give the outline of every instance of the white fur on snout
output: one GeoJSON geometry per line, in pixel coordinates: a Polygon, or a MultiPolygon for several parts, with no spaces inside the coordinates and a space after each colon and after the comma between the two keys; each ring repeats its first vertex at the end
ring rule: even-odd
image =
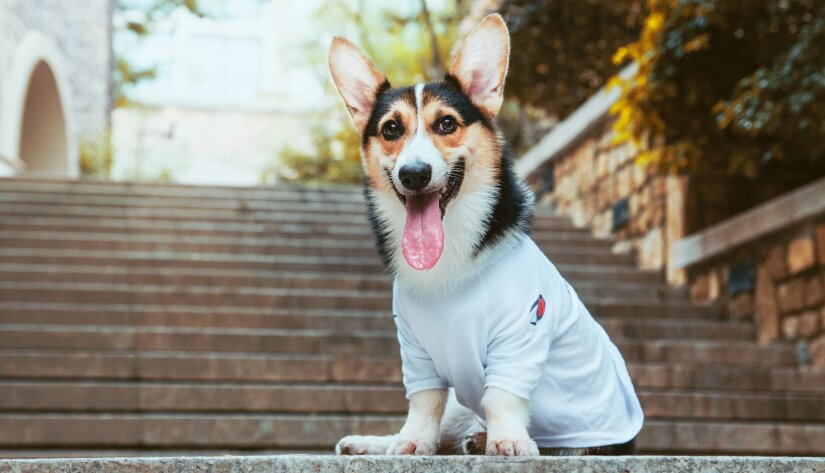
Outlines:
{"type": "Polygon", "coordinates": [[[417,115],[416,133],[404,147],[398,157],[392,172],[392,177],[396,188],[403,194],[413,193],[403,186],[399,177],[400,169],[406,165],[418,162],[429,164],[432,170],[431,183],[422,191],[431,192],[441,188],[446,184],[449,168],[445,160],[426,132],[426,128],[423,118],[423,94],[424,84],[417,84],[414,88],[416,101],[417,115]]]}

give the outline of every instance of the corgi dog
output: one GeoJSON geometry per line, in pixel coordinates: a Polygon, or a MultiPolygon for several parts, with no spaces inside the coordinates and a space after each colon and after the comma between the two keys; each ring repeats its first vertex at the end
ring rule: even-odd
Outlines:
{"type": "Polygon", "coordinates": [[[593,319],[572,288],[528,236],[534,196],[511,170],[511,159],[493,122],[502,104],[510,50],[509,30],[500,15],[489,15],[465,38],[442,81],[396,88],[353,43],[337,36],[328,51],[331,77],[361,138],[367,208],[381,258],[394,276],[393,311],[401,352],[403,378],[409,405],[409,416],[398,434],[387,436],[347,436],[335,446],[338,454],[480,454],[514,456],[549,454],[630,454],[644,418],[624,361],[602,327],[593,319]]]}

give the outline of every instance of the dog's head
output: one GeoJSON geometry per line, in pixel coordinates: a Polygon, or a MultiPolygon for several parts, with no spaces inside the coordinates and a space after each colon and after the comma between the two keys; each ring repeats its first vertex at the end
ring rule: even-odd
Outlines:
{"type": "Polygon", "coordinates": [[[444,247],[444,228],[441,222],[450,211],[450,205],[461,194],[490,184],[500,167],[501,151],[498,137],[492,123],[502,104],[504,83],[508,65],[510,40],[507,28],[500,15],[489,15],[467,36],[453,60],[443,81],[393,89],[385,77],[357,47],[344,38],[334,38],[329,54],[329,64],[332,78],[362,139],[362,162],[371,191],[390,195],[400,200],[407,212],[401,242],[404,258],[411,267],[419,270],[430,269],[438,262],[444,247]]]}

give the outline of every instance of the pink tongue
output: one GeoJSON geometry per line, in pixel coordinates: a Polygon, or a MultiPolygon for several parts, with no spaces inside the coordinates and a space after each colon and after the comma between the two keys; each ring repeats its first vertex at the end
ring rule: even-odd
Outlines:
{"type": "Polygon", "coordinates": [[[407,217],[402,241],[403,255],[410,266],[417,270],[427,270],[435,266],[443,251],[444,239],[444,234],[439,203],[439,192],[433,192],[428,194],[406,197],[407,217]]]}

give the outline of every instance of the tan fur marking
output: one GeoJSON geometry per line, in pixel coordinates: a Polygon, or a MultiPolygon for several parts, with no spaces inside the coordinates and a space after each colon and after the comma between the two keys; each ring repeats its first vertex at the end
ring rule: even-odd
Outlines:
{"type": "Polygon", "coordinates": [[[370,137],[364,147],[362,164],[367,175],[371,187],[378,190],[382,190],[395,193],[386,175],[388,169],[392,169],[399,155],[407,142],[411,139],[415,132],[417,117],[415,106],[406,100],[401,99],[394,102],[386,114],[379,119],[378,130],[382,129],[388,120],[398,120],[404,128],[404,135],[398,140],[386,140],[380,132],[376,136],[370,137]]]}

